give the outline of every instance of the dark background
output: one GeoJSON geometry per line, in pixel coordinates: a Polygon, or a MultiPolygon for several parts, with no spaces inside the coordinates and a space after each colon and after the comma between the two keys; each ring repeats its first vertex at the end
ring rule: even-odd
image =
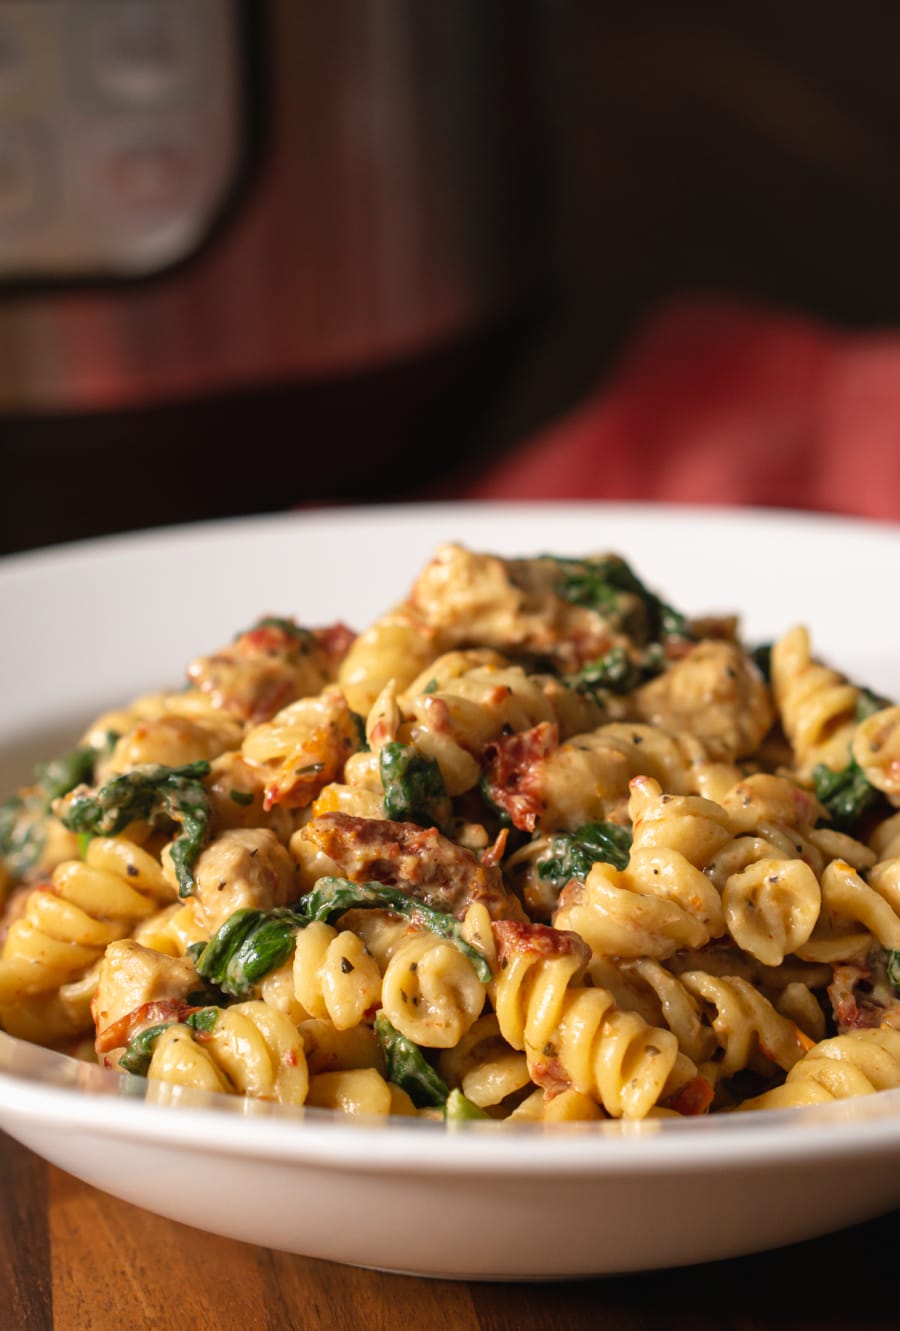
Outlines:
{"type": "Polygon", "coordinates": [[[893,4],[728,4],[696,0],[619,5],[563,0],[546,8],[543,31],[534,34],[542,65],[534,96],[540,127],[537,211],[543,220],[543,248],[529,283],[499,321],[399,362],[325,380],[284,382],[122,412],[0,416],[0,552],[11,552],[74,538],[174,522],[335,502],[377,502],[452,494],[468,463],[500,454],[581,399],[609,370],[641,315],[674,293],[712,292],[803,311],[841,326],[868,328],[900,325],[900,7],[893,4]]]}

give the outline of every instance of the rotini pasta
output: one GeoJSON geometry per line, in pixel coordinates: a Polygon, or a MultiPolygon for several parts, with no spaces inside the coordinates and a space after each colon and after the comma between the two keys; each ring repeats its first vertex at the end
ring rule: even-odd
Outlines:
{"type": "Polygon", "coordinates": [[[771,648],[771,670],[773,694],[783,728],[792,746],[797,773],[801,778],[808,779],[818,763],[840,769],[846,765],[856,727],[855,717],[860,691],[837,672],[812,657],[809,631],[799,625],[782,636],[771,648]]]}
{"type": "Polygon", "coordinates": [[[321,629],[272,615],[241,631],[223,648],[189,661],[184,689],[168,688],[98,717],[72,752],[47,764],[0,808],[0,1025],[15,1036],[83,1054],[86,1036],[103,1064],[147,1079],[154,1098],[178,1100],[177,1086],[357,1115],[552,1123],[698,1115],[812,1104],[900,1087],[900,708],[814,657],[808,628],[791,626],[770,646],[744,643],[734,616],[688,617],[648,589],[621,555],[505,557],[444,543],[412,581],[409,595],[356,634],[339,622],[321,629]]]}
{"type": "Polygon", "coordinates": [[[900,1087],[900,1032],[888,1028],[855,1031],[819,1042],[791,1067],[784,1084],[744,1103],[742,1109],[783,1108],[844,1099],[900,1087]]]}
{"type": "Polygon", "coordinates": [[[574,1090],[599,1102],[611,1117],[643,1117],[661,1097],[677,1057],[677,1044],[671,1033],[648,1026],[636,1013],[620,1011],[609,991],[577,983],[590,954],[577,935],[558,930],[544,932],[544,926],[524,926],[501,922],[494,926],[500,948],[500,964],[495,981],[494,1001],[500,1033],[513,1048],[524,1050],[532,1080],[546,1089],[574,1090]]]}
{"type": "Polygon", "coordinates": [[[627,866],[623,870],[601,860],[594,864],[583,883],[574,878],[564,890],[553,921],[556,927],[581,935],[596,953],[627,958],[664,959],[682,948],[699,948],[726,931],[720,894],[701,870],[709,850],[719,843],[724,831],[716,816],[718,806],[694,796],[690,814],[686,801],[664,795],[658,783],[648,776],[634,779],[630,810],[634,838],[627,866]],[[691,851],[700,864],[693,863],[679,846],[691,851]],[[674,817],[665,816],[671,806],[674,817]]]}
{"type": "Polygon", "coordinates": [[[213,1020],[199,1029],[180,1022],[165,1026],[155,1043],[146,1074],[151,1079],[176,1085],[274,1100],[286,1104],[304,1104],[309,1086],[309,1077],[302,1038],[296,1027],[286,1015],[258,999],[213,1011],[213,1020]]]}
{"type": "Polygon", "coordinates": [[[79,978],[102,957],[109,944],[128,935],[136,925],[153,914],[161,903],[176,895],[158,863],[147,850],[122,837],[96,837],[88,845],[84,860],[67,860],[55,868],[49,884],[34,886],[24,900],[21,914],[10,924],[0,954],[0,1006],[6,1006],[24,998],[54,992],[79,978]]]}

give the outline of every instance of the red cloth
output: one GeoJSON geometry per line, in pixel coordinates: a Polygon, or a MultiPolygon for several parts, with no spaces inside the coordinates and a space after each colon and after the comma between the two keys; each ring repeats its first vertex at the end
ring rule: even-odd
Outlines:
{"type": "Polygon", "coordinates": [[[466,485],[461,497],[484,499],[611,499],[772,506],[837,512],[900,521],[900,331],[845,331],[822,326],[807,317],[694,300],[660,310],[632,339],[617,367],[595,394],[553,426],[508,455],[466,485]]]}

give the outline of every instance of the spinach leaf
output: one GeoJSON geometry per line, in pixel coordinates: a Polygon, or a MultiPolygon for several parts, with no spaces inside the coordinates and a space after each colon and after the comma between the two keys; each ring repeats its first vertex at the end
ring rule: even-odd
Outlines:
{"type": "Polygon", "coordinates": [[[444,1107],[444,1119],[449,1123],[476,1120],[490,1120],[491,1116],[483,1109],[467,1098],[461,1090],[455,1088],[449,1092],[444,1107]]]}
{"type": "Polygon", "coordinates": [[[300,906],[309,919],[330,922],[351,908],[385,909],[423,926],[439,937],[452,941],[470,961],[483,983],[489,983],[493,977],[490,966],[482,955],[464,939],[460,923],[451,915],[436,911],[417,898],[396,888],[387,886],[377,882],[357,883],[337,877],[322,877],[312,891],[301,899],[300,906]]]}
{"type": "Polygon", "coordinates": [[[51,814],[53,801],[90,779],[101,751],[90,746],[79,746],[67,753],[35,768],[33,785],[9,798],[0,805],[0,855],[5,861],[13,877],[20,877],[35,865],[41,856],[46,840],[46,819],[51,814]]]}
{"type": "Polygon", "coordinates": [[[649,643],[646,648],[631,652],[621,645],[615,646],[600,657],[584,665],[579,671],[562,676],[563,682],[576,691],[603,701],[599,695],[605,692],[621,695],[631,692],[641,684],[661,673],[665,666],[665,654],[661,643],[649,643]]]}
{"type": "Polygon", "coordinates": [[[894,950],[887,950],[886,955],[886,962],[887,978],[895,990],[900,993],[900,951],[894,950]]]}
{"type": "Polygon", "coordinates": [[[208,774],[211,766],[205,760],[178,767],[171,767],[155,764],[143,764],[105,783],[95,791],[75,792],[63,816],[63,822],[71,831],[107,835],[122,831],[130,822],[140,819],[155,821],[163,817],[181,825],[181,832],[172,840],[171,855],[182,897],[193,895],[195,886],[192,869],[207,837],[211,809],[209,796],[200,778],[208,774]]]}
{"type": "Polygon", "coordinates": [[[449,1094],[448,1088],[437,1072],[428,1061],[419,1046],[398,1031],[392,1024],[382,1010],[376,1016],[374,1026],[376,1037],[385,1059],[387,1080],[398,1086],[406,1092],[417,1107],[432,1107],[443,1106],[449,1094]]]}
{"type": "MultiPolygon", "coordinates": [[[[152,1057],[156,1042],[161,1034],[172,1025],[178,1024],[177,1019],[146,1027],[130,1040],[119,1060],[119,1068],[135,1075],[146,1076],[152,1057]]],[[[219,1009],[215,1007],[205,1007],[187,1016],[183,1023],[197,1030],[210,1031],[218,1017],[219,1009]]]]}
{"type": "Polygon", "coordinates": [[[439,765],[433,758],[419,753],[412,747],[396,742],[383,745],[379,755],[379,771],[384,793],[385,817],[393,821],[414,822],[424,826],[440,826],[448,811],[446,790],[439,765]]]}
{"type": "Polygon", "coordinates": [[[293,950],[295,935],[308,921],[307,917],[286,907],[268,911],[246,908],[233,913],[213,935],[196,957],[195,963],[198,974],[233,998],[240,999],[250,997],[257,983],[287,960],[293,950]]]}
{"type": "Polygon", "coordinates": [[[855,759],[851,759],[843,769],[833,770],[823,764],[817,764],[812,773],[815,794],[827,810],[829,817],[828,825],[845,832],[852,832],[863,813],[878,799],[879,793],[868,781],[855,759]]]}
{"type": "Polygon", "coordinates": [[[549,856],[537,862],[538,876],[560,889],[572,878],[584,879],[595,861],[609,862],[620,870],[627,867],[632,839],[629,828],[608,822],[586,824],[572,831],[560,831],[551,836],[549,856]]]}
{"type": "Polygon", "coordinates": [[[866,688],[862,688],[856,704],[854,720],[859,723],[875,713],[892,705],[889,699],[883,697],[866,688]]]}
{"type": "Polygon", "coordinates": [[[167,1028],[176,1023],[172,1021],[150,1026],[141,1031],[130,1040],[119,1060],[119,1069],[136,1075],[146,1076],[156,1041],[167,1028]]]}
{"type": "Polygon", "coordinates": [[[687,618],[645,586],[624,559],[617,554],[579,559],[548,555],[561,569],[560,595],[570,603],[599,611],[615,626],[644,642],[673,638],[692,639],[687,618]]]}

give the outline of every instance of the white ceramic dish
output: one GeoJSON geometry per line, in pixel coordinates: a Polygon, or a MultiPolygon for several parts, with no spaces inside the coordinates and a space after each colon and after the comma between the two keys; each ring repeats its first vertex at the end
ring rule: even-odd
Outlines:
{"type": "MultiPolygon", "coordinates": [[[[452,1131],[426,1122],[375,1124],[164,1088],[165,1102],[148,1100],[146,1082],[105,1072],[0,1035],[0,1126],[41,1155],[101,1189],[175,1219],[239,1239],[337,1261],[415,1273],[482,1279],[564,1278],[690,1263],[742,1254],[824,1233],[900,1206],[900,1091],[804,1110],[703,1120],[541,1127],[469,1124],[452,1131]]],[[[0,562],[0,615],[6,647],[0,658],[0,790],[11,789],[29,774],[32,763],[71,743],[93,715],[144,690],[180,681],[185,662],[264,613],[294,614],[310,624],[340,619],[359,628],[400,596],[437,543],[447,539],[508,553],[620,551],[650,585],[689,612],[740,610],[746,638],[766,641],[798,621],[810,625],[816,650],[876,690],[900,694],[900,645],[884,612],[885,589],[900,575],[900,530],[856,521],[789,514],[628,506],[447,506],[310,513],[170,530],[18,556],[0,562]]]]}

